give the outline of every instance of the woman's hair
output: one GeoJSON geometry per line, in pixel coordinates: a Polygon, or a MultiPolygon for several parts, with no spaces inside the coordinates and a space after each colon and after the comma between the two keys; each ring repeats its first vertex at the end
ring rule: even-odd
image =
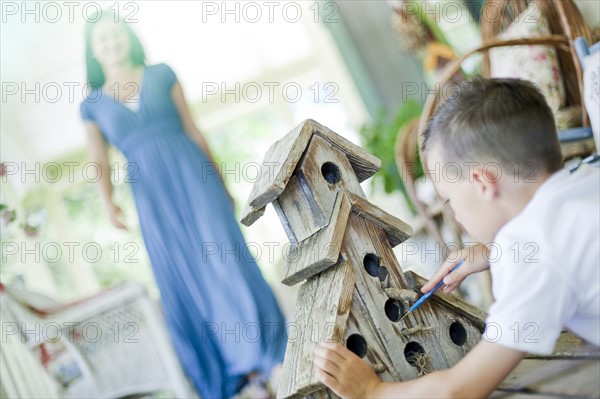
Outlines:
{"type": "Polygon", "coordinates": [[[437,143],[441,144],[444,162],[486,161],[495,161],[505,168],[518,167],[524,174],[528,171],[522,166],[534,163],[538,170],[549,173],[559,170],[562,166],[562,156],[553,114],[543,95],[533,83],[516,79],[478,79],[461,83],[454,94],[435,113],[422,135],[421,151],[426,152],[437,143]]]}
{"type": "Polygon", "coordinates": [[[101,87],[105,81],[105,76],[101,65],[94,56],[92,46],[92,33],[96,23],[107,18],[122,25],[125,30],[130,41],[130,56],[131,60],[134,65],[145,65],[145,53],[142,45],[138,37],[130,27],[124,22],[112,11],[103,9],[99,11],[93,16],[88,21],[85,28],[85,53],[86,61],[87,83],[96,87],[101,87]]]}

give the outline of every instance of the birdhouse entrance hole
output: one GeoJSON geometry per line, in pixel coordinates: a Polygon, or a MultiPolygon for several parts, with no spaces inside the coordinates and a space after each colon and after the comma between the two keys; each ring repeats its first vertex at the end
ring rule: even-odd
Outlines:
{"type": "Polygon", "coordinates": [[[417,368],[417,364],[416,360],[418,355],[424,356],[425,354],[424,348],[418,343],[413,341],[408,343],[405,348],[404,351],[405,358],[410,365],[417,368]]]}
{"type": "Polygon", "coordinates": [[[367,343],[365,339],[359,334],[353,334],[348,337],[347,342],[346,348],[361,358],[365,356],[367,352],[367,343]]]}
{"type": "Polygon", "coordinates": [[[330,184],[335,184],[339,182],[341,178],[341,174],[338,166],[331,162],[325,162],[321,168],[321,172],[325,180],[330,184]]]}
{"type": "Polygon", "coordinates": [[[422,346],[418,343],[413,341],[407,344],[404,350],[404,355],[407,362],[418,370],[418,375],[421,376],[427,374],[430,370],[429,365],[430,357],[425,352],[422,346]]]}
{"type": "Polygon", "coordinates": [[[374,277],[378,277],[379,275],[379,266],[380,260],[378,256],[374,254],[370,253],[366,254],[363,260],[364,267],[366,271],[370,276],[374,277]]]}
{"type": "Polygon", "coordinates": [[[449,327],[449,331],[450,337],[453,343],[459,346],[464,345],[467,339],[467,335],[466,331],[464,327],[461,323],[457,322],[453,322],[449,327]]]}
{"type": "Polygon", "coordinates": [[[405,312],[404,306],[400,301],[393,299],[388,299],[385,304],[384,307],[385,312],[388,319],[394,322],[398,321],[405,312]]]}

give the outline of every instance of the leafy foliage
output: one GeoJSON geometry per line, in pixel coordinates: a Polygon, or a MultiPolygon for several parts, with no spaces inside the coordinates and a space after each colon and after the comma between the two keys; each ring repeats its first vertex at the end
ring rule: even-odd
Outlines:
{"type": "MultiPolygon", "coordinates": [[[[366,149],[381,159],[382,163],[381,170],[376,173],[372,180],[372,184],[378,181],[382,181],[385,193],[390,193],[396,190],[400,190],[404,196],[411,211],[415,212],[414,207],[406,191],[406,189],[398,171],[395,159],[395,144],[399,133],[408,123],[421,114],[422,108],[421,104],[414,100],[409,100],[400,107],[395,115],[390,119],[384,109],[380,112],[372,125],[366,125],[361,128],[361,135],[366,149]]],[[[417,154],[416,176],[419,177],[423,174],[417,154]]]]}

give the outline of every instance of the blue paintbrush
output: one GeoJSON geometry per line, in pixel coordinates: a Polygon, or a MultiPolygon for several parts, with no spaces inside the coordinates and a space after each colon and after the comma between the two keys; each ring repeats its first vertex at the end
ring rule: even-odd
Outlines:
{"type": "MultiPolygon", "coordinates": [[[[409,309],[399,320],[399,321],[406,317],[409,314],[415,310],[419,307],[432,295],[440,288],[443,286],[443,278],[434,288],[425,294],[414,303],[409,309]]],[[[457,264],[452,269],[449,274],[457,269],[464,263],[464,259],[457,264]]]]}

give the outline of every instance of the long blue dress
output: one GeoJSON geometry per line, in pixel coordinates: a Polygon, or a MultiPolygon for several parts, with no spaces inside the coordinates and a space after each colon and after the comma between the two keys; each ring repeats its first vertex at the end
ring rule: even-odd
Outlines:
{"type": "Polygon", "coordinates": [[[234,215],[230,200],[219,177],[203,152],[186,134],[171,96],[172,87],[176,80],[174,72],[165,63],[144,67],[139,96],[139,108],[134,111],[101,90],[92,90],[80,108],[82,118],[96,123],[107,140],[122,152],[129,162],[128,173],[138,213],[142,233],[159,289],[165,317],[176,351],[185,370],[203,398],[224,398],[234,395],[245,383],[244,377],[254,371],[266,376],[275,364],[283,362],[286,342],[285,321],[272,292],[248,250],[234,215]]]}

